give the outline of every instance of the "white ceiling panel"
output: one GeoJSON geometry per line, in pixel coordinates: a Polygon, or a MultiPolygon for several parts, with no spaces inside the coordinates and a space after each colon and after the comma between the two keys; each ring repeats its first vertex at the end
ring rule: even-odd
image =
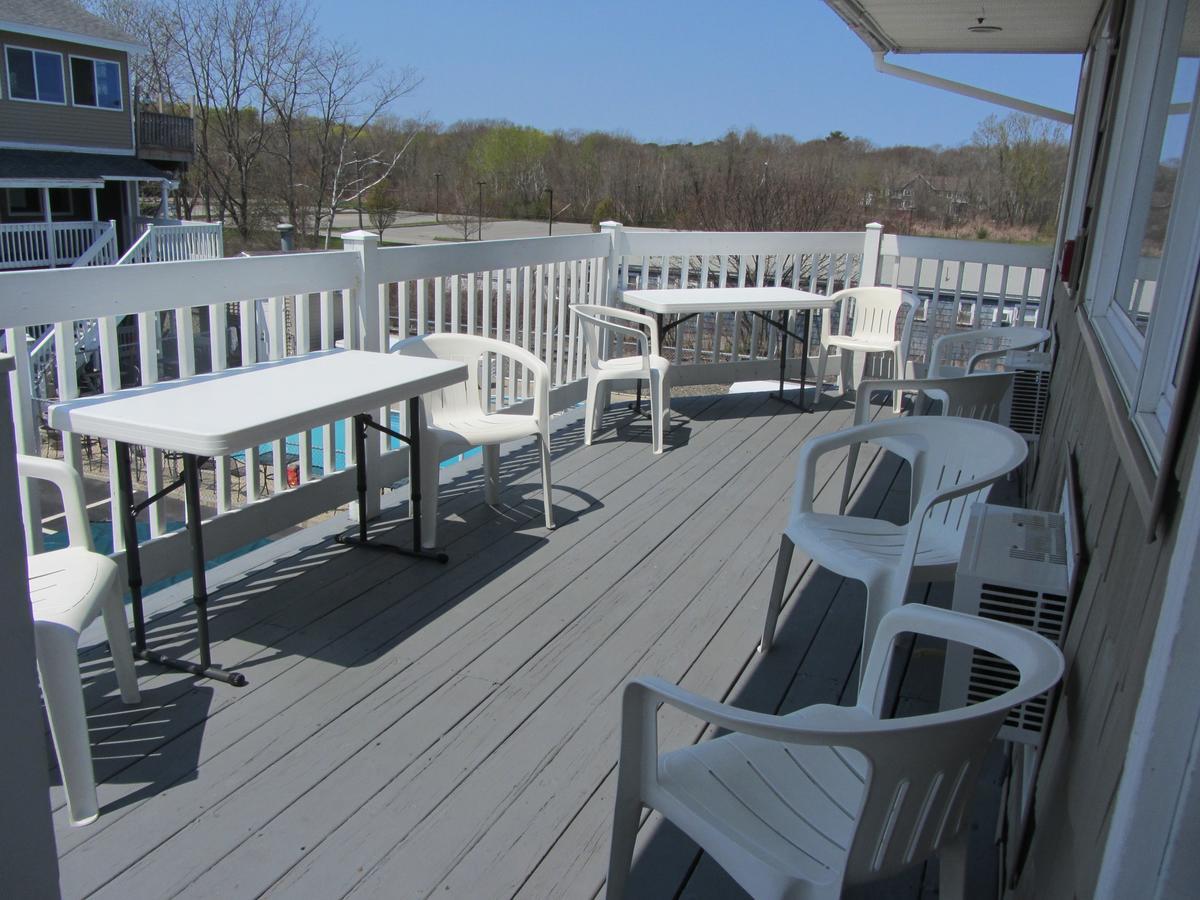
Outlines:
{"type": "Polygon", "coordinates": [[[973,0],[826,0],[827,4],[874,50],[899,53],[1081,53],[1087,48],[1089,36],[1103,0],[1005,0],[981,3],[973,0]],[[971,32],[968,28],[978,25],[981,16],[986,26],[997,26],[1002,30],[986,33],[971,32]]]}

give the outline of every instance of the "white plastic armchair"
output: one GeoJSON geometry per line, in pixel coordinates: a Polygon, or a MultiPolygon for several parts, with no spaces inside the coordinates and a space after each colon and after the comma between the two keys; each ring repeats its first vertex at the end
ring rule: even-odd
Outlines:
{"type": "Polygon", "coordinates": [[[961,551],[971,504],[985,500],[992,485],[1024,462],[1027,452],[1025,440],[1008,428],[994,423],[950,417],[905,417],[860,425],[810,440],[801,447],[789,521],[782,535],[771,596],[768,603],[760,651],[767,652],[772,644],[794,548],[798,547],[817,564],[845,577],[863,582],[867,592],[863,647],[870,647],[881,617],[903,603],[910,581],[933,581],[953,579],[961,551]],[[814,512],[817,461],[824,455],[863,443],[902,440],[911,451],[914,489],[917,495],[909,521],[900,525],[877,519],[814,512]]]}
{"type": "Polygon", "coordinates": [[[623,698],[620,756],[607,889],[610,900],[623,897],[643,805],[656,809],[692,838],[754,898],[839,898],[843,888],[894,876],[938,853],[942,898],[964,896],[969,805],[987,748],[1011,708],[1055,686],[1065,668],[1061,652],[1050,642],[1025,628],[934,608],[911,605],[885,615],[871,648],[857,706],[816,705],[782,716],[750,712],[710,700],[656,678],[635,679],[626,686],[623,698]],[[904,633],[922,634],[971,645],[1010,661],[1019,671],[1019,683],[1003,694],[969,707],[898,719],[881,718],[883,687],[897,636],[904,633]],[[656,710],[661,702],[732,733],[659,755],[656,710]]]}
{"type": "MultiPolygon", "coordinates": [[[[935,404],[939,415],[998,422],[1005,398],[1011,390],[1015,373],[1001,372],[942,378],[881,380],[864,380],[856,397],[855,424],[866,424],[870,415],[870,397],[876,391],[916,392],[917,400],[914,408],[929,411],[935,404]]],[[[854,479],[859,447],[857,443],[849,448],[838,514],[845,513],[854,479]]],[[[909,442],[898,438],[875,440],[877,445],[903,458],[911,464],[915,450],[909,442]]],[[[920,487],[915,481],[909,495],[911,503],[915,504],[920,494],[920,487]]]]}
{"type": "Polygon", "coordinates": [[[70,546],[28,557],[29,587],[33,610],[37,663],[51,733],[67,799],[69,817],[72,825],[85,825],[95,820],[99,813],[77,649],[81,631],[102,613],[121,697],[125,703],[134,704],[140,701],[118,567],[111,559],[94,551],[81,476],[67,464],[54,460],[22,455],[17,458],[20,477],[48,481],[61,492],[70,546]]]}
{"type": "Polygon", "coordinates": [[[600,416],[607,405],[609,383],[616,380],[644,379],[649,382],[652,428],[653,453],[662,453],[664,433],[669,429],[670,402],[669,383],[670,363],[660,355],[655,319],[647,315],[606,306],[579,304],[570,307],[583,329],[586,352],[588,380],[585,408],[585,444],[590,445],[600,416]],[[639,355],[604,359],[601,350],[601,335],[605,330],[622,338],[633,338],[637,343],[639,355]]]}
{"type": "MultiPolygon", "coordinates": [[[[409,338],[393,346],[392,351],[405,355],[462,362],[468,367],[467,381],[423,395],[421,404],[427,421],[422,429],[422,464],[421,481],[423,534],[422,542],[427,548],[436,546],[436,535],[439,469],[441,461],[475,446],[482,447],[486,503],[494,505],[499,502],[499,445],[535,436],[540,447],[545,524],[548,529],[554,528],[549,433],[549,402],[550,372],[546,364],[525,349],[503,341],[482,336],[448,333],[438,333],[409,338]],[[520,366],[532,379],[532,414],[494,411],[488,399],[492,395],[493,373],[501,371],[504,358],[520,366]]],[[[524,374],[517,381],[527,381],[524,374]]]]}
{"type": "Polygon", "coordinates": [[[930,378],[954,377],[974,373],[982,362],[1001,357],[1013,350],[1026,350],[1039,347],[1051,338],[1051,332],[1047,329],[1027,326],[1009,327],[998,326],[950,333],[940,336],[934,341],[927,373],[930,378]]]}
{"type": "MultiPolygon", "coordinates": [[[[823,390],[824,378],[831,348],[839,351],[841,373],[839,389],[843,395],[852,382],[857,390],[862,380],[867,353],[886,353],[892,356],[896,378],[905,377],[913,317],[916,306],[911,296],[894,287],[857,287],[836,292],[829,298],[839,303],[839,327],[837,333],[828,328],[823,329],[816,379],[818,393],[823,390]],[[896,337],[898,320],[900,324],[900,338],[896,337]]],[[[901,395],[898,391],[895,396],[895,410],[900,411],[901,395]]]]}

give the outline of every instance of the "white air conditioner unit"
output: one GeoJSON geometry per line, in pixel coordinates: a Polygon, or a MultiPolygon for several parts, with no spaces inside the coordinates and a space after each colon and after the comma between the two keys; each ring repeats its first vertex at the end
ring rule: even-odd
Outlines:
{"type": "MultiPolygon", "coordinates": [[[[971,512],[955,583],[952,607],[957,611],[1028,627],[1062,647],[1069,619],[1069,591],[1068,551],[1063,515],[976,503],[971,512]]],[[[1000,695],[1017,684],[1017,669],[991,654],[961,645],[948,645],[941,697],[942,709],[962,707],[1000,695]]],[[[1049,695],[1040,695],[1013,709],[999,732],[1001,739],[1032,745],[1039,744],[1047,722],[1049,695]]]]}
{"type": "Polygon", "coordinates": [[[1042,431],[1049,394],[1052,356],[1050,352],[1034,351],[1010,351],[1005,358],[1005,370],[1016,373],[1012,389],[1002,413],[1001,421],[1022,436],[1029,443],[1031,454],[1035,449],[1042,431]]]}

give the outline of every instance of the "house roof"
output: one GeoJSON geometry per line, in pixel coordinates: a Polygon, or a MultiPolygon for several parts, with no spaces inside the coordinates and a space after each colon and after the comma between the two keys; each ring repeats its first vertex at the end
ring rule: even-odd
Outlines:
{"type": "Polygon", "coordinates": [[[1104,0],[1006,0],[1002,3],[981,4],[978,0],[937,0],[935,5],[928,0],[824,0],[872,50],[890,53],[1081,53],[1087,50],[1090,34],[1104,0]],[[978,25],[980,16],[986,17],[984,24],[998,26],[1003,30],[987,33],[971,32],[968,27],[978,25]]]}
{"type": "Polygon", "coordinates": [[[145,161],[132,156],[14,149],[0,149],[0,187],[69,187],[102,186],[105,180],[174,180],[170,174],[145,161]]]}
{"type": "Polygon", "coordinates": [[[89,12],[73,0],[0,0],[0,30],[10,31],[135,53],[146,49],[135,38],[104,19],[89,12]]]}

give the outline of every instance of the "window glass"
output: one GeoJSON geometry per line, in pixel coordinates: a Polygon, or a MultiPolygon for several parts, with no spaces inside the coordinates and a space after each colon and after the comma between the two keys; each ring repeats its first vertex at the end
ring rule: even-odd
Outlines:
{"type": "Polygon", "coordinates": [[[97,104],[100,108],[120,110],[122,106],[121,93],[120,65],[114,62],[106,61],[96,61],[95,65],[97,104]]]}
{"type": "Polygon", "coordinates": [[[17,99],[32,100],[37,100],[37,91],[33,55],[31,51],[13,48],[7,48],[7,61],[8,83],[10,96],[17,99]]]}
{"type": "Polygon", "coordinates": [[[65,91],[61,57],[57,54],[38,51],[34,53],[37,76],[38,99],[44,102],[65,103],[65,91]]]}
{"type": "Polygon", "coordinates": [[[75,105],[96,106],[96,95],[93,65],[91,59],[77,58],[72,58],[70,62],[71,68],[73,101],[75,105]]]}
{"type": "Polygon", "coordinates": [[[65,103],[65,89],[62,67],[62,57],[57,53],[8,47],[6,51],[7,69],[10,96],[16,99],[31,100],[53,103],[65,103]]]}
{"type": "Polygon", "coordinates": [[[120,65],[114,62],[74,57],[71,60],[73,99],[74,105],[95,107],[118,110],[122,108],[120,73],[120,65]]]}
{"type": "MultiPolygon", "coordinates": [[[[1172,214],[1177,178],[1184,155],[1186,138],[1194,111],[1200,62],[1196,46],[1190,46],[1186,36],[1194,34],[1200,22],[1200,0],[1189,0],[1184,31],[1185,39],[1179,55],[1173,62],[1174,75],[1170,90],[1168,114],[1161,131],[1147,141],[1146,151],[1156,163],[1151,194],[1142,221],[1131,222],[1133,232],[1140,235],[1140,256],[1122,279],[1122,284],[1132,285],[1119,295],[1126,300],[1119,306],[1143,336],[1146,332],[1154,307],[1164,244],[1172,214]]],[[[1180,210],[1181,215],[1195,212],[1180,210]]]]}
{"type": "Polygon", "coordinates": [[[9,215],[28,216],[40,214],[41,210],[40,199],[40,193],[36,189],[20,188],[6,190],[6,197],[9,215]]]}

